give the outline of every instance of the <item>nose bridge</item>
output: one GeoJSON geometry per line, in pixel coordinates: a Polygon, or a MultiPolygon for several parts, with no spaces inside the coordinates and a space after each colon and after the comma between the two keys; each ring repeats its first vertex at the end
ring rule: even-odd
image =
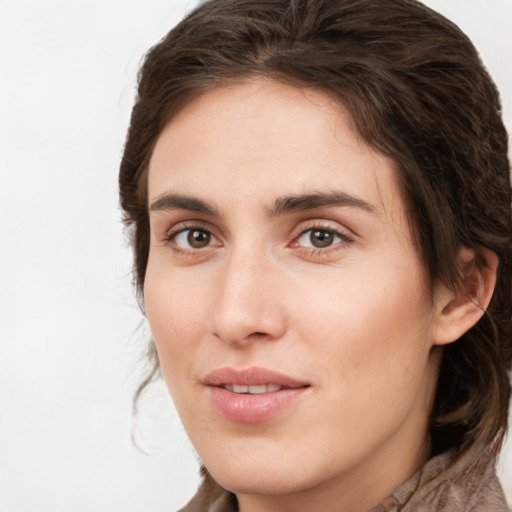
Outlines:
{"type": "Polygon", "coordinates": [[[286,323],[282,306],[279,302],[274,271],[271,263],[263,251],[240,247],[232,250],[224,263],[223,273],[221,271],[218,292],[212,313],[212,333],[227,343],[242,344],[252,338],[276,339],[282,336],[286,328],[286,323]]]}

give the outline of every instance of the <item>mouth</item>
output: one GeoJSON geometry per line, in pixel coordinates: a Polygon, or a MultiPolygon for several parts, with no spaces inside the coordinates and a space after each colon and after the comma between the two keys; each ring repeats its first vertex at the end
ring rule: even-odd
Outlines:
{"type": "Polygon", "coordinates": [[[246,393],[255,394],[276,392],[283,388],[295,389],[302,387],[309,386],[308,382],[299,380],[288,375],[272,370],[260,367],[239,368],[227,367],[221,367],[209,373],[202,381],[204,385],[223,387],[232,392],[239,393],[246,393]]]}
{"type": "Polygon", "coordinates": [[[228,384],[220,386],[230,392],[241,394],[249,394],[254,395],[258,394],[273,393],[285,388],[281,386],[277,385],[270,384],[266,385],[239,385],[235,384],[231,385],[228,384]]]}
{"type": "Polygon", "coordinates": [[[305,393],[311,386],[308,382],[301,381],[284,374],[263,368],[253,367],[242,369],[224,367],[213,371],[204,378],[202,382],[206,387],[215,410],[217,414],[230,421],[241,423],[260,423],[271,419],[290,409],[305,393]]]}

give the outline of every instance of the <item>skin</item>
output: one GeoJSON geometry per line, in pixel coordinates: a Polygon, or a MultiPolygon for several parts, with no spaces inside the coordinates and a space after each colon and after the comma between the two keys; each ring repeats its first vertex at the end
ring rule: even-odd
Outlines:
{"type": "Polygon", "coordinates": [[[440,358],[439,345],[455,340],[466,327],[447,319],[448,306],[454,297],[444,289],[430,297],[427,279],[413,240],[407,211],[397,185],[395,162],[366,145],[355,132],[349,114],[324,91],[298,89],[273,81],[253,80],[243,84],[219,87],[192,100],[167,126],[159,137],[150,162],[148,180],[151,238],[144,293],[147,316],[155,340],[162,371],[185,428],[205,466],[221,485],[237,494],[241,512],[309,510],[367,512],[416,471],[428,457],[428,416],[431,408],[440,358]],[[202,380],[210,371],[223,366],[269,368],[311,384],[299,400],[268,421],[252,424],[232,422],[217,413],[202,380]],[[340,192],[355,200],[339,204],[270,213],[279,197],[340,192]],[[177,204],[165,199],[171,193],[206,203],[212,211],[198,211],[192,202],[177,204]],[[321,238],[326,245],[314,248],[321,238]]]}

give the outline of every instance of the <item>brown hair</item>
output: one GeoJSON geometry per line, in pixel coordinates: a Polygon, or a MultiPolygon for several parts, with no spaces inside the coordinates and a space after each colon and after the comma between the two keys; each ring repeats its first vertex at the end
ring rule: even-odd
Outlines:
{"type": "MultiPolygon", "coordinates": [[[[496,289],[486,314],[469,332],[445,348],[431,420],[433,452],[489,445],[496,455],[506,432],[510,390],[509,374],[512,355],[512,243],[511,192],[506,132],[502,122],[498,92],[469,39],[452,23],[415,0],[209,0],[194,11],[148,52],[140,72],[138,94],[133,110],[119,177],[121,202],[127,224],[133,226],[136,283],[141,301],[149,248],[149,229],[146,187],[147,169],[154,145],[164,126],[189,99],[212,87],[257,76],[278,80],[299,87],[318,87],[335,94],[351,114],[362,138],[398,163],[400,183],[411,212],[418,249],[433,285],[439,281],[454,288],[461,280],[457,256],[461,247],[487,247],[500,257],[496,289]]],[[[155,366],[137,394],[159,372],[154,348],[150,349],[155,366]]]]}

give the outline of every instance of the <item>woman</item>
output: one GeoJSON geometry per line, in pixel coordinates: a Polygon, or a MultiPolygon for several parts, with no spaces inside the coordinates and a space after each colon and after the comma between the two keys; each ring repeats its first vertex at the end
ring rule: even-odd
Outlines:
{"type": "Polygon", "coordinates": [[[414,0],[212,0],[199,7],[149,52],[141,71],[139,88],[120,172],[121,201],[128,224],[133,225],[137,285],[153,335],[158,359],[154,370],[162,372],[186,430],[203,463],[204,483],[184,511],[379,511],[383,510],[502,511],[508,510],[493,468],[506,430],[510,394],[511,336],[511,194],[506,134],[501,120],[498,94],[469,40],[451,23],[414,0]]]}

